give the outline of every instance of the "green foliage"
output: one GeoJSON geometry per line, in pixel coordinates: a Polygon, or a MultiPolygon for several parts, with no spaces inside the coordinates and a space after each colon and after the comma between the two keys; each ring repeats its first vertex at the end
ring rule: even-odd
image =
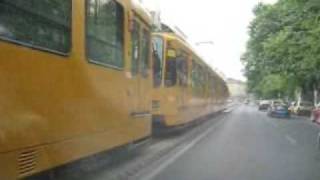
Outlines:
{"type": "Polygon", "coordinates": [[[250,91],[260,96],[276,96],[280,94],[287,96],[292,96],[295,89],[300,88],[311,89],[319,86],[320,74],[319,76],[320,62],[320,3],[316,0],[281,0],[274,5],[258,4],[254,10],[256,16],[249,28],[250,40],[248,41],[246,53],[243,55],[242,60],[245,65],[245,72],[248,79],[248,87],[250,91]]]}
{"type": "Polygon", "coordinates": [[[279,95],[287,88],[287,84],[286,79],[278,75],[269,75],[262,79],[263,80],[259,83],[258,87],[259,92],[263,93],[261,95],[265,97],[271,98],[279,95]]]}

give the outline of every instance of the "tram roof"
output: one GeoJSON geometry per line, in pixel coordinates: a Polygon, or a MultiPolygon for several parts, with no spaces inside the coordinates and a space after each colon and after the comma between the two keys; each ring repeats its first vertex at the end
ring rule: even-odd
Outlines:
{"type": "Polygon", "coordinates": [[[130,0],[132,8],[133,11],[149,25],[152,25],[152,17],[149,11],[145,8],[141,2],[138,1],[140,0],[130,0]]]}
{"type": "Polygon", "coordinates": [[[192,47],[186,40],[179,36],[174,33],[164,32],[157,32],[152,34],[159,36],[160,36],[170,41],[171,40],[175,40],[177,41],[190,51],[195,58],[196,58],[195,60],[202,65],[206,67],[212,75],[217,77],[222,81],[224,82],[223,78],[213,69],[204,61],[192,47]]]}

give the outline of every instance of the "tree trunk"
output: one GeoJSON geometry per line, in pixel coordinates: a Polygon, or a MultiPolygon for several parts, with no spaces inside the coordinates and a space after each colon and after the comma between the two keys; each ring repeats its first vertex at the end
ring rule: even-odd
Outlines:
{"type": "Polygon", "coordinates": [[[313,100],[315,107],[318,103],[318,90],[317,86],[314,85],[313,88],[314,98],[314,102],[313,100]]]}
{"type": "Polygon", "coordinates": [[[297,88],[295,92],[295,93],[297,104],[300,104],[301,100],[302,92],[301,88],[297,88]]]}

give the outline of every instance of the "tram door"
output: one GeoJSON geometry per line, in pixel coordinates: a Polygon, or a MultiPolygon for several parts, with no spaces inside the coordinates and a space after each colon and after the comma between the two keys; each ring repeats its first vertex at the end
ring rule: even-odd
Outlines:
{"type": "Polygon", "coordinates": [[[139,68],[140,70],[140,89],[141,99],[140,103],[142,108],[143,108],[143,112],[145,117],[151,116],[152,102],[152,88],[151,59],[151,32],[148,27],[145,23],[141,23],[141,27],[140,31],[141,37],[140,41],[141,43],[141,55],[139,68]]]}
{"type": "Polygon", "coordinates": [[[132,23],[132,27],[131,34],[132,38],[131,47],[132,54],[131,63],[131,72],[132,78],[134,82],[133,89],[134,87],[134,105],[132,115],[136,118],[142,118],[151,116],[151,90],[152,86],[150,76],[151,76],[150,71],[150,42],[151,34],[148,27],[138,18],[135,18],[132,23]]]}

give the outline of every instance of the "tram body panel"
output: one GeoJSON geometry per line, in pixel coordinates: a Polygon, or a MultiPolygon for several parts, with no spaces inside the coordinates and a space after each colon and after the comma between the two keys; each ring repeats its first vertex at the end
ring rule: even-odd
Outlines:
{"type": "Polygon", "coordinates": [[[86,16],[85,12],[86,6],[85,0],[72,0],[71,30],[71,49],[66,55],[45,49],[32,48],[12,41],[0,40],[0,102],[0,112],[1,116],[0,125],[0,179],[13,179],[25,177],[46,170],[104,151],[146,138],[151,135],[151,118],[149,113],[151,109],[151,77],[149,76],[138,84],[130,74],[131,49],[129,23],[133,15],[138,15],[147,23],[144,28],[150,31],[149,21],[139,8],[138,12],[135,11],[135,5],[128,0],[116,1],[123,9],[123,68],[114,68],[91,62],[87,57],[86,46],[86,16]],[[137,86],[143,87],[145,96],[138,96],[141,99],[136,99],[137,93],[133,90],[137,86]],[[142,112],[146,114],[139,116],[134,116],[142,112]],[[140,104],[142,97],[145,102],[140,104]],[[138,103],[137,107],[132,105],[138,103]]]}

